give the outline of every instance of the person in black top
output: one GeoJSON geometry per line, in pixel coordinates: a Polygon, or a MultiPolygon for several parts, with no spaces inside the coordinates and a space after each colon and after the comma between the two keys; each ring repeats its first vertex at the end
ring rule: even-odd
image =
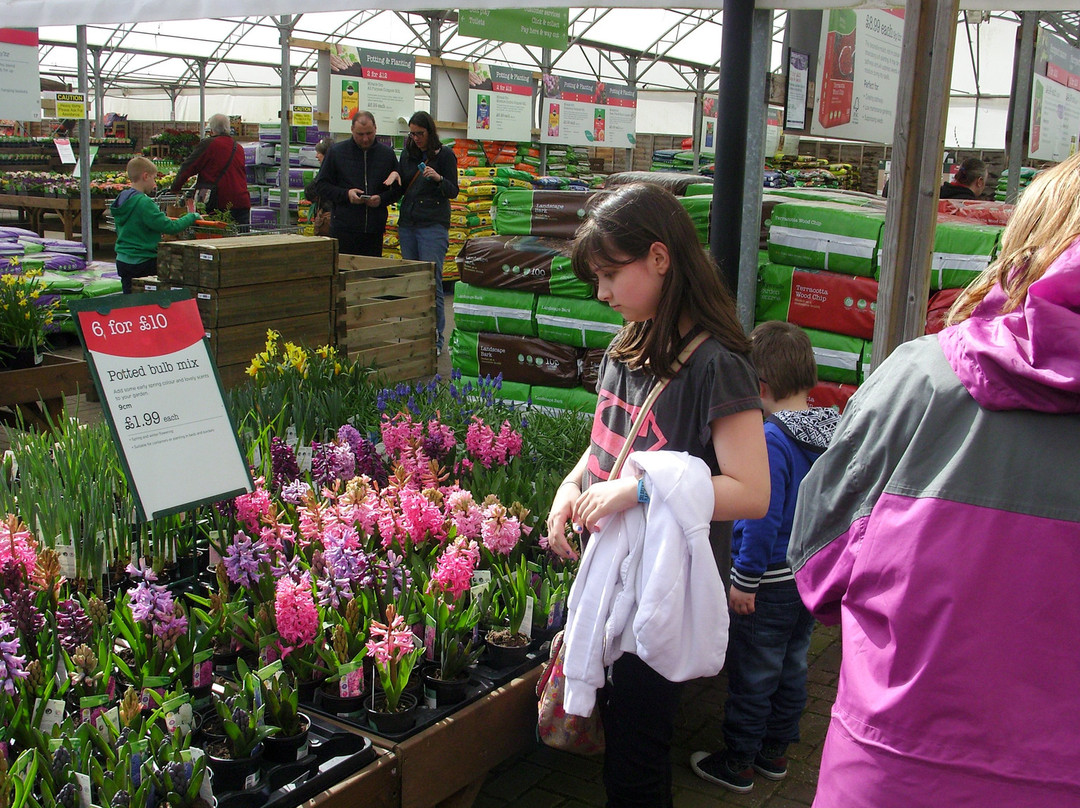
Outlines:
{"type": "Polygon", "coordinates": [[[399,163],[403,194],[400,206],[398,231],[403,259],[434,262],[435,268],[437,349],[441,352],[444,342],[443,332],[445,324],[444,293],[442,283],[442,268],[449,246],[450,200],[458,196],[457,160],[453,151],[441,145],[434,121],[428,112],[418,111],[409,120],[409,138],[401,153],[399,163]]]}
{"type": "Polygon", "coordinates": [[[314,191],[319,198],[330,202],[333,206],[330,236],[339,240],[339,251],[343,253],[381,257],[383,240],[387,219],[387,207],[400,197],[400,185],[396,184],[397,161],[392,148],[376,140],[376,122],[371,112],[358,110],[352,117],[351,129],[352,137],[334,145],[329,150],[316,177],[314,191]]]}
{"type": "Polygon", "coordinates": [[[943,184],[940,190],[939,199],[980,199],[986,184],[987,172],[986,164],[978,158],[967,158],[961,164],[952,182],[943,184]]]}

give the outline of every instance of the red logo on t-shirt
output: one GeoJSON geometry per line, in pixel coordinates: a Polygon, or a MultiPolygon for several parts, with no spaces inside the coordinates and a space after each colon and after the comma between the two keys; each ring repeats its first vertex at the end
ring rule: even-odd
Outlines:
{"type": "MultiPolygon", "coordinates": [[[[607,480],[611,469],[626,440],[624,433],[629,431],[641,407],[629,404],[610,392],[600,389],[591,436],[592,443],[610,457],[606,464],[607,468],[602,468],[596,453],[590,453],[588,460],[588,470],[597,480],[607,480]],[[618,409],[613,412],[608,411],[613,407],[618,409]]],[[[647,438],[648,444],[638,449],[650,451],[661,449],[669,442],[657,423],[654,411],[650,411],[640,429],[635,439],[647,438]]]]}

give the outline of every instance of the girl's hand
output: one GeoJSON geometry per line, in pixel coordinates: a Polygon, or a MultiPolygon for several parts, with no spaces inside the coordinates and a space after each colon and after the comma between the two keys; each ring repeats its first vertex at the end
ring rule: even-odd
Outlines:
{"type": "Polygon", "coordinates": [[[442,178],[435,169],[431,165],[426,165],[422,175],[427,179],[436,181],[441,182],[442,178]]]}
{"type": "Polygon", "coordinates": [[[595,531],[599,520],[604,517],[630,508],[637,504],[637,480],[632,477],[592,484],[586,493],[578,499],[572,513],[574,523],[581,525],[591,531],[595,531]]]}
{"type": "Polygon", "coordinates": [[[390,173],[387,178],[383,183],[384,186],[390,186],[394,184],[401,184],[400,174],[395,170],[390,173]]]}
{"type": "Polygon", "coordinates": [[[729,599],[729,603],[731,610],[737,614],[746,615],[753,614],[755,611],[756,593],[750,593],[744,592],[732,586],[730,590],[729,599]]]}
{"type": "Polygon", "coordinates": [[[580,488],[575,483],[567,483],[560,486],[555,495],[547,520],[547,533],[546,538],[550,549],[558,556],[568,559],[577,559],[577,554],[566,540],[565,527],[570,518],[575,503],[581,496],[580,488]]]}

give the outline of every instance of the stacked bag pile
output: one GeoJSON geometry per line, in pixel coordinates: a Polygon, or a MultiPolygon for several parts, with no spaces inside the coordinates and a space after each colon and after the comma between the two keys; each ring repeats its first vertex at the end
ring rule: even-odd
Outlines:
{"type": "MultiPolygon", "coordinates": [[[[871,202],[875,198],[836,193],[833,201],[790,199],[774,206],[770,214],[767,258],[759,267],[755,321],[786,320],[805,328],[813,345],[821,382],[812,395],[817,404],[842,408],[869,368],[872,344],[885,215],[884,203],[871,202]]],[[[940,308],[946,298],[950,301],[990,263],[998,248],[1002,228],[940,213],[933,246],[930,309],[940,308]]]]}
{"type": "Polygon", "coordinates": [[[39,237],[35,232],[21,228],[2,226],[0,230],[0,258],[4,273],[40,272],[41,296],[38,301],[43,304],[56,300],[60,303],[54,319],[54,329],[75,335],[76,331],[66,302],[72,299],[81,299],[121,293],[121,283],[114,263],[98,261],[86,262],[86,246],[80,242],[39,237]]]}
{"type": "MultiPolygon", "coordinates": [[[[1004,169],[1001,174],[995,189],[995,194],[994,199],[998,202],[1005,202],[1007,197],[1007,191],[1009,175],[1008,169],[1004,169]]],[[[1024,191],[1038,173],[1037,169],[1029,167],[1022,167],[1018,187],[1018,196],[1024,192],[1024,191]]]]}
{"type": "Polygon", "coordinates": [[[502,376],[504,397],[546,408],[572,410],[590,414],[596,409],[596,371],[604,350],[623,323],[621,316],[594,298],[592,287],[573,276],[569,256],[571,241],[592,193],[506,188],[495,197],[495,236],[468,239],[457,260],[461,281],[455,289],[454,308],[455,330],[451,338],[452,366],[463,375],[463,382],[486,376],[502,376]]]}

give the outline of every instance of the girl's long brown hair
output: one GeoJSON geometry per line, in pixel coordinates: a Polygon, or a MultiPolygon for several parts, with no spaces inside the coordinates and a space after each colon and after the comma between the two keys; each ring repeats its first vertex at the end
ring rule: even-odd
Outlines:
{"type": "Polygon", "coordinates": [[[734,301],[721,279],[717,266],[699,243],[693,223],[688,213],[669,191],[654,185],[635,182],[602,196],[587,212],[585,220],[577,231],[572,254],[572,264],[575,276],[596,286],[595,267],[625,265],[644,257],[653,243],[660,242],[668,248],[671,265],[662,282],[660,299],[655,317],[645,322],[627,324],[616,337],[610,349],[611,356],[636,368],[647,365],[653,374],[662,377],[670,376],[682,336],[679,331],[679,320],[684,317],[714,336],[729,350],[745,356],[749,354],[750,344],[739,321],[734,301]]]}
{"type": "Polygon", "coordinates": [[[977,306],[995,286],[1000,285],[1008,296],[1001,313],[1012,311],[1023,303],[1029,286],[1043,275],[1052,262],[1080,236],[1080,152],[1052,168],[1040,173],[1025,191],[1003,233],[1001,250],[997,258],[957,299],[947,314],[946,325],[952,325],[969,318],[977,306]]]}

